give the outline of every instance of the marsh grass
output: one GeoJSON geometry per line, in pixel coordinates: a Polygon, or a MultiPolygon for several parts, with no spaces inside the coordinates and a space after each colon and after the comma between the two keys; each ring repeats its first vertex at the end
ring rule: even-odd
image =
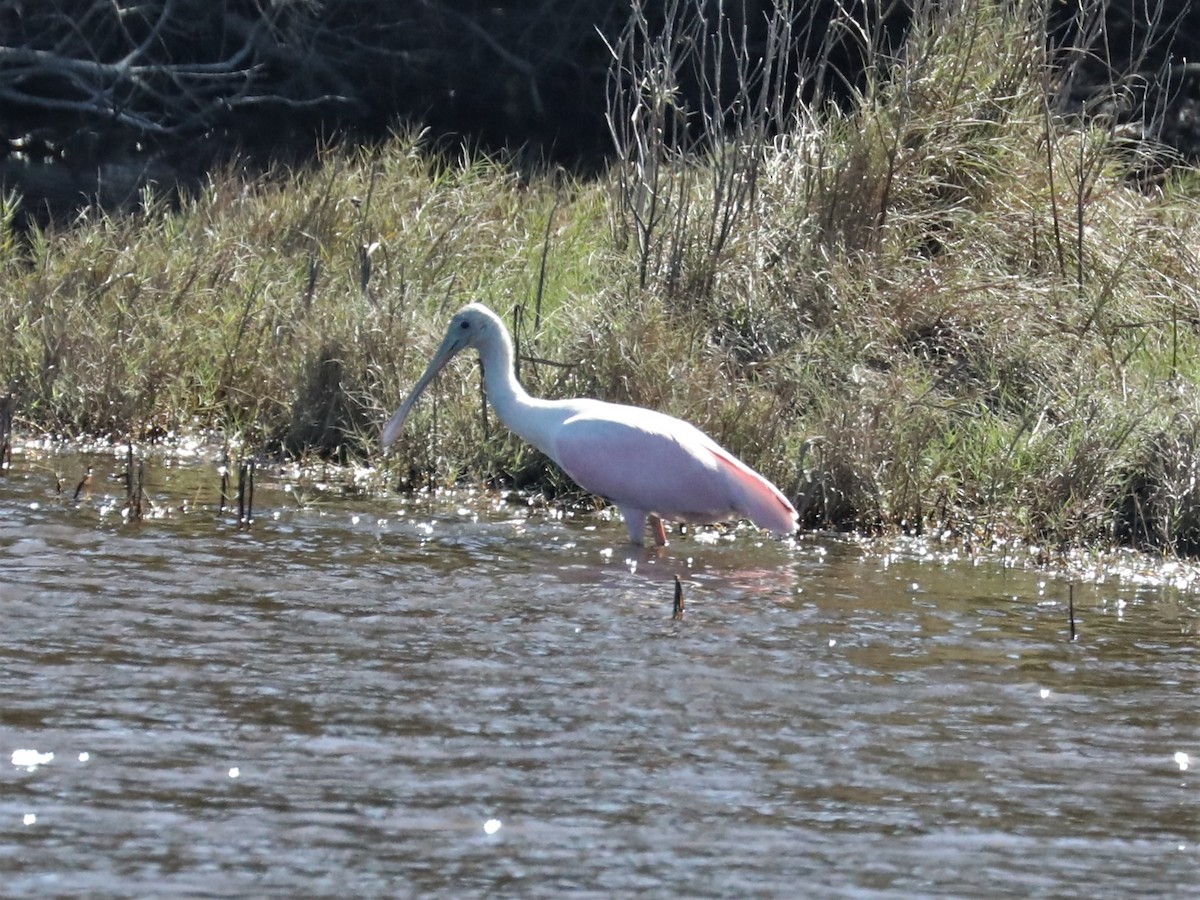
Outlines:
{"type": "MultiPolygon", "coordinates": [[[[137,215],[86,214],[71,227],[0,239],[0,316],[9,339],[0,367],[20,427],[124,440],[210,427],[293,456],[377,457],[377,428],[419,375],[453,310],[471,299],[491,304],[515,330],[522,379],[533,394],[594,396],[658,408],[695,422],[773,479],[796,501],[806,526],[959,534],[975,543],[1020,538],[1053,544],[1129,542],[1180,553],[1200,550],[1200,392],[1200,176],[1126,141],[1110,122],[1065,114],[1059,100],[1072,60],[1049,56],[1039,4],[919,4],[906,51],[894,54],[867,33],[871,76],[849,109],[821,102],[790,110],[751,90],[759,76],[743,68],[732,94],[715,85],[704,109],[684,109],[669,76],[692,40],[653,44],[631,24],[630,42],[613,47],[618,64],[609,113],[619,159],[608,176],[585,184],[551,171],[530,176],[493,159],[433,157],[415,132],[373,148],[330,148],[313,168],[251,175],[229,167],[175,208],[147,194],[137,215]],[[701,143],[671,142],[669,123],[692,116],[733,125],[701,143]]],[[[394,484],[416,488],[471,479],[573,496],[574,486],[485,412],[476,360],[463,356],[444,373],[417,409],[389,465],[394,484]]],[[[772,52],[787,53],[787,28],[777,28],[772,52]]]]}

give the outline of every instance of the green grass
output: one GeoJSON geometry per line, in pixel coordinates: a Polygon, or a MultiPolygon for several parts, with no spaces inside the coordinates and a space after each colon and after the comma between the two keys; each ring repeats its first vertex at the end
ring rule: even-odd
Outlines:
{"type": "MultiPolygon", "coordinates": [[[[1063,545],[1127,542],[1190,554],[1200,549],[1200,257],[1200,175],[1135,153],[1112,127],[1057,116],[1035,9],[979,2],[924,13],[905,61],[879,60],[877,75],[852,111],[813,110],[784,135],[767,139],[753,129],[648,168],[620,168],[593,182],[518,172],[501,162],[468,156],[450,163],[425,153],[419,135],[402,134],[378,149],[330,148],[312,169],[248,175],[231,167],[177,208],[150,196],[136,215],[88,214],[72,225],[22,238],[0,231],[0,322],[11,339],[0,357],[0,383],[14,391],[18,426],[63,435],[143,436],[210,428],[295,455],[378,456],[377,429],[421,372],[451,312],[471,299],[488,303],[517,328],[522,378],[534,394],[596,396],[658,408],[695,422],[773,479],[795,500],[808,526],[956,534],[975,543],[1020,538],[1063,545]],[[663,202],[652,219],[641,216],[648,190],[663,202]]],[[[390,464],[403,481],[494,479],[562,491],[570,484],[481,410],[477,363],[466,357],[449,368],[419,406],[390,464]]]]}

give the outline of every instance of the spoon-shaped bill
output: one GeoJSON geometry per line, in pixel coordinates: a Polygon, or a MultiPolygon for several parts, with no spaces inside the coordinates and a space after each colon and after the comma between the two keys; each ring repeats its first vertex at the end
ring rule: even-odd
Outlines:
{"type": "Polygon", "coordinates": [[[386,451],[402,432],[404,424],[411,410],[422,393],[445,366],[466,344],[452,333],[447,335],[441,346],[408,396],[383,428],[381,436],[382,446],[386,451]]]}

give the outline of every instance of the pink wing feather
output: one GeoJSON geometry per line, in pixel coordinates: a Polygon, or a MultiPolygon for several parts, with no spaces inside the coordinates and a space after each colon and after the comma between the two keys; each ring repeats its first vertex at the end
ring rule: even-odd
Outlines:
{"type": "Polygon", "coordinates": [[[710,450],[720,461],[725,468],[726,474],[737,482],[741,490],[743,506],[741,513],[759,526],[780,534],[790,534],[796,531],[798,524],[798,516],[793,506],[776,486],[747,465],[714,442],[710,450]]]}
{"type": "Polygon", "coordinates": [[[563,423],[555,439],[553,454],[560,465],[581,486],[620,505],[655,513],[670,521],[714,522],[743,517],[777,533],[788,534],[796,529],[796,514],[789,502],[775,486],[688,423],[650,410],[595,402],[583,406],[563,423]]]}

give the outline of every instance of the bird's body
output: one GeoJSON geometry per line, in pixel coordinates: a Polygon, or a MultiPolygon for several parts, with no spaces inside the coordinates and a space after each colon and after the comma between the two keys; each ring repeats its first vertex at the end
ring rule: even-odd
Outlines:
{"type": "Polygon", "coordinates": [[[662,519],[689,522],[715,522],[744,517],[771,531],[787,535],[795,531],[797,516],[791,504],[776,487],[691,424],[657,411],[585,398],[552,400],[531,397],[515,378],[513,346],[504,324],[493,312],[479,304],[470,304],[454,317],[442,345],[413,390],[382,431],[385,449],[395,440],[418,396],[452,357],[464,348],[476,347],[482,359],[486,394],[502,423],[543,452],[584,489],[612,501],[622,511],[632,542],[642,545],[647,521],[652,524],[657,544],[666,543],[662,519]]]}

